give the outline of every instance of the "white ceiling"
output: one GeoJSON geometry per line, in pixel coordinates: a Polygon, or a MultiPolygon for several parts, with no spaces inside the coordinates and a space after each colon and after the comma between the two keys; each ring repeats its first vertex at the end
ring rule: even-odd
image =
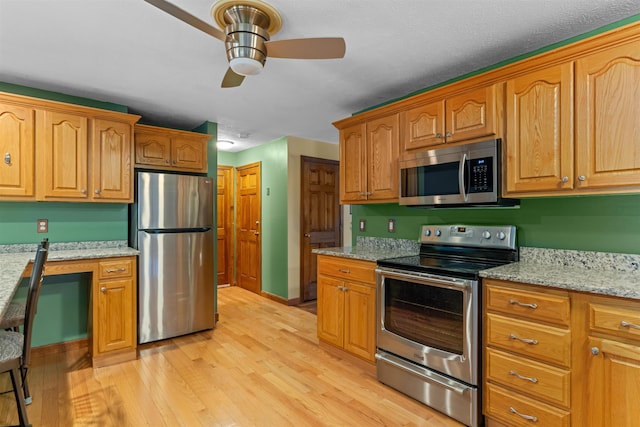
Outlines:
{"type": "MultiPolygon", "coordinates": [[[[336,60],[304,60],[268,59],[261,75],[247,77],[239,88],[221,89],[220,84],[228,66],[222,42],[195,29],[141,0],[0,0],[0,81],[126,105],[134,113],[142,115],[145,122],[163,126],[191,129],[207,121],[218,123],[218,138],[237,141],[235,152],[284,136],[292,136],[336,143],[339,134],[330,123],[358,111],[446,80],[640,13],[640,0],[269,0],[282,15],[283,29],[271,39],[344,36],[347,47],[345,58],[336,60]]],[[[204,21],[216,25],[209,14],[213,0],[172,0],[175,4],[204,21]]]]}

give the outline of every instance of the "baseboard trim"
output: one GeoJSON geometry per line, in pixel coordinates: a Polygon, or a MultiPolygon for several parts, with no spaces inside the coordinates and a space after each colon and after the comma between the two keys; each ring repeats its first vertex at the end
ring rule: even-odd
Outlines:
{"type": "Polygon", "coordinates": [[[35,347],[31,348],[32,356],[37,357],[41,357],[53,354],[63,353],[72,350],[78,350],[83,349],[88,350],[88,340],[89,339],[85,338],[75,340],[35,347]]]}
{"type": "Polygon", "coordinates": [[[271,293],[265,291],[261,291],[261,296],[284,305],[292,306],[293,305],[298,305],[300,302],[300,298],[287,299],[271,293]]]}

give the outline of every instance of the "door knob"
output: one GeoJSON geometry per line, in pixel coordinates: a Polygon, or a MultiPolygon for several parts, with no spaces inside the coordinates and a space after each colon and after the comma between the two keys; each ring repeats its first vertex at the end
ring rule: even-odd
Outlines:
{"type": "Polygon", "coordinates": [[[308,238],[312,237],[311,236],[310,233],[304,233],[304,236],[308,238]]]}

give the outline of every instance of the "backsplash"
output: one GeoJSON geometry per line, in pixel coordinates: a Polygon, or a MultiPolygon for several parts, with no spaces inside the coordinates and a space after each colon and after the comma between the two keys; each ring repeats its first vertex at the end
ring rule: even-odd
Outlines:
{"type": "Polygon", "coordinates": [[[611,253],[601,252],[553,249],[529,247],[520,247],[520,261],[522,262],[557,266],[576,267],[588,270],[598,270],[628,272],[640,271],[640,255],[632,254],[611,253]]]}

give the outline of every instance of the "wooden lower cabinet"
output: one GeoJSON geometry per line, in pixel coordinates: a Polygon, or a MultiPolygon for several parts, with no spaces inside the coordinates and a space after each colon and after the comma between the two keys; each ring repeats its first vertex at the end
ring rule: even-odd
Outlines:
{"type": "Polygon", "coordinates": [[[318,255],[318,278],[317,283],[318,299],[318,339],[344,350],[349,353],[371,362],[375,362],[375,310],[376,300],[375,277],[375,262],[355,260],[331,256],[318,255]]]}
{"type": "Polygon", "coordinates": [[[519,426],[628,427],[640,427],[640,412],[637,407],[640,400],[640,301],[489,279],[483,280],[485,304],[484,313],[486,321],[484,333],[486,345],[484,357],[484,412],[487,418],[487,427],[519,426]]]}
{"type": "Polygon", "coordinates": [[[93,335],[90,346],[94,368],[126,360],[135,359],[137,339],[136,332],[136,257],[123,257],[100,261],[98,266],[96,286],[93,290],[93,335]]]}

